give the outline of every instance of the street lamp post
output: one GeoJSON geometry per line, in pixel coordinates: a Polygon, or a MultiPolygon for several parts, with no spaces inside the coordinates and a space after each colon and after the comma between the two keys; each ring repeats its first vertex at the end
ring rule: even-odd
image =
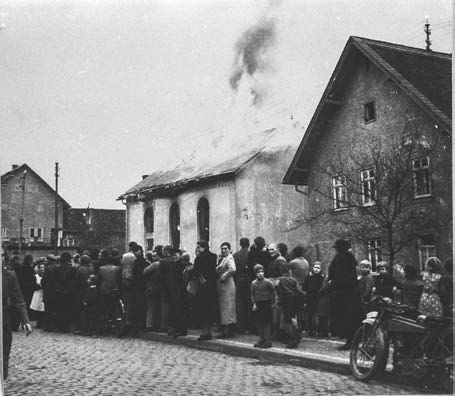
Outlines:
{"type": "Polygon", "coordinates": [[[19,257],[21,257],[22,253],[22,248],[23,232],[24,214],[25,194],[25,184],[27,171],[25,169],[20,179],[21,180],[20,187],[22,191],[21,204],[21,216],[19,222],[20,222],[19,239],[19,257]]]}

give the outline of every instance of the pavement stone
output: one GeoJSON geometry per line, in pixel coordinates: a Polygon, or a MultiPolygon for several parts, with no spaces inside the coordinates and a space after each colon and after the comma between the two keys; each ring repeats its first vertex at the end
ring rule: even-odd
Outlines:
{"type": "Polygon", "coordinates": [[[5,382],[5,395],[85,396],[112,395],[138,396],[161,395],[378,395],[431,394],[428,390],[407,385],[376,382],[365,383],[359,382],[348,376],[287,364],[223,354],[139,338],[85,337],[68,334],[47,333],[37,330],[28,338],[21,333],[15,333],[10,363],[10,376],[5,382]]]}

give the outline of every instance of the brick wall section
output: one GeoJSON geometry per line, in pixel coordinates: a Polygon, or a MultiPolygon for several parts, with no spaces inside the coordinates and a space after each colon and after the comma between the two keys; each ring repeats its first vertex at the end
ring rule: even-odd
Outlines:
{"type": "MultiPolygon", "coordinates": [[[[402,133],[405,120],[415,116],[423,120],[422,130],[429,134],[434,133],[434,123],[419,110],[413,102],[390,80],[379,70],[371,65],[368,71],[363,62],[359,62],[346,85],[340,107],[328,121],[323,131],[319,134],[320,139],[309,174],[309,214],[318,210],[321,206],[334,205],[312,191],[315,185],[324,185],[330,189],[332,185],[331,177],[318,171],[326,166],[331,159],[340,152],[346,161],[362,152],[366,152],[372,139],[380,138],[385,145],[398,133],[402,133]],[[363,105],[372,100],[376,103],[376,121],[369,123],[363,121],[363,105]]],[[[451,142],[447,135],[440,132],[435,132],[440,134],[437,147],[430,158],[431,166],[431,180],[433,197],[420,200],[418,204],[439,206],[442,214],[439,220],[445,224],[441,227],[435,227],[429,231],[436,237],[436,255],[442,259],[452,254],[452,225],[451,142]]],[[[328,263],[333,256],[332,242],[339,236],[335,231],[339,225],[339,216],[349,216],[349,210],[342,213],[334,213],[319,221],[314,222],[311,228],[311,244],[318,247],[322,261],[328,263]]],[[[409,263],[418,266],[419,259],[417,241],[413,241],[395,260],[405,265],[409,263]]],[[[358,259],[368,258],[366,246],[356,244],[353,249],[358,259]]]]}

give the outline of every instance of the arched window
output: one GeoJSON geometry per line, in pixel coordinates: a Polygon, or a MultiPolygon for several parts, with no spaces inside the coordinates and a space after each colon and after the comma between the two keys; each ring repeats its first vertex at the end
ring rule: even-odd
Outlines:
{"type": "Polygon", "coordinates": [[[210,237],[209,228],[209,204],[207,198],[202,198],[198,201],[197,210],[197,215],[198,235],[200,240],[204,240],[209,241],[209,235],[210,237]]]}
{"type": "Polygon", "coordinates": [[[180,214],[179,207],[177,203],[173,203],[170,208],[169,216],[170,234],[171,243],[174,248],[179,248],[180,246],[180,214]]]}
{"type": "Polygon", "coordinates": [[[146,242],[146,249],[148,250],[152,250],[154,245],[154,216],[153,209],[152,207],[148,207],[145,212],[144,215],[145,236],[146,242]]]}

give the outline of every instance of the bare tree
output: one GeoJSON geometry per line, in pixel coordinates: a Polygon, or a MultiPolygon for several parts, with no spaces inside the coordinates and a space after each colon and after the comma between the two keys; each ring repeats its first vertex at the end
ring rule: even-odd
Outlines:
{"type": "Polygon", "coordinates": [[[305,223],[310,224],[315,221],[322,221],[332,215],[334,210],[341,212],[337,219],[333,234],[366,243],[375,236],[382,239],[382,254],[388,257],[391,271],[397,254],[418,235],[418,231],[435,224],[435,219],[439,218],[437,205],[433,205],[414,199],[420,195],[425,196],[430,190],[429,158],[437,143],[437,131],[429,130],[431,136],[425,135],[422,119],[407,120],[400,132],[394,138],[379,136],[369,143],[368,148],[362,147],[354,148],[344,151],[338,149],[338,154],[329,158],[325,166],[319,168],[319,185],[309,186],[312,190],[310,197],[312,213],[296,221],[294,229],[305,223]],[[326,182],[332,178],[332,186],[326,182]],[[359,152],[354,156],[348,154],[359,152]]]}

